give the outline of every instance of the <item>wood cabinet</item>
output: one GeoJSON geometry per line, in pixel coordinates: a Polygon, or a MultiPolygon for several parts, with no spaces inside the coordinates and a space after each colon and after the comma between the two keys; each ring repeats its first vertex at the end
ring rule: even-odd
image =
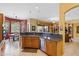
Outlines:
{"type": "Polygon", "coordinates": [[[45,44],[46,48],[46,51],[45,52],[50,56],[61,56],[62,54],[62,40],[60,41],[55,41],[49,40],[47,39],[45,44]]]}
{"type": "Polygon", "coordinates": [[[2,41],[3,37],[3,32],[2,34],[3,29],[2,24],[3,26],[3,14],[0,13],[0,41],[2,41]]]}
{"type": "Polygon", "coordinates": [[[22,37],[22,47],[31,47],[31,41],[29,37],[22,37]]]}
{"type": "Polygon", "coordinates": [[[40,41],[39,36],[22,36],[22,48],[39,48],[40,46],[40,41]]]}
{"type": "Polygon", "coordinates": [[[39,46],[40,42],[39,40],[41,39],[38,38],[33,38],[32,43],[32,47],[35,48],[39,48],[40,44],[39,46]]]}
{"type": "Polygon", "coordinates": [[[0,13],[0,23],[3,24],[3,14],[0,13]]]}

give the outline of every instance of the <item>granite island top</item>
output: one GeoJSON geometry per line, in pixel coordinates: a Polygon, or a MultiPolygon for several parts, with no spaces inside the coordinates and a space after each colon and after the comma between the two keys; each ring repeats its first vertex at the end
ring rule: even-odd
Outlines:
{"type": "Polygon", "coordinates": [[[20,33],[21,36],[27,36],[31,35],[33,37],[34,36],[38,36],[43,39],[53,40],[54,41],[58,41],[62,40],[62,35],[60,34],[56,34],[48,32],[23,32],[25,33],[20,33]]]}

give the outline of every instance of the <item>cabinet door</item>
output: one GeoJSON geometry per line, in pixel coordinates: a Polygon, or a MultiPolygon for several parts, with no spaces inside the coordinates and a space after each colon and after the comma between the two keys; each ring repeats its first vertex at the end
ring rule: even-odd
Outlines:
{"type": "Polygon", "coordinates": [[[31,47],[31,41],[30,37],[23,37],[22,40],[22,47],[24,48],[27,47],[25,48],[30,47],[31,47]]]}
{"type": "Polygon", "coordinates": [[[22,48],[26,47],[25,46],[25,39],[26,38],[22,37],[22,48]]]}
{"type": "Polygon", "coordinates": [[[63,41],[59,41],[57,44],[57,56],[61,56],[62,54],[62,45],[63,41]]]}
{"type": "Polygon", "coordinates": [[[32,48],[39,48],[40,46],[40,39],[38,38],[33,38],[32,41],[32,48]]]}
{"type": "Polygon", "coordinates": [[[56,54],[57,50],[56,52],[57,48],[56,50],[57,45],[56,47],[56,42],[54,42],[46,40],[46,53],[50,56],[56,56],[57,52],[56,54]]]}
{"type": "Polygon", "coordinates": [[[31,47],[31,40],[29,36],[29,38],[27,37],[25,41],[25,46],[29,48],[31,47]]]}

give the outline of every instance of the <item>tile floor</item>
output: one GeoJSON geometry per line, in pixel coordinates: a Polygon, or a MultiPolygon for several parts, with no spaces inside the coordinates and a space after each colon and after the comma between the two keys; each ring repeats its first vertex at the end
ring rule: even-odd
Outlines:
{"type": "Polygon", "coordinates": [[[47,56],[45,53],[38,49],[36,53],[28,52],[22,52],[22,49],[20,49],[19,44],[19,42],[17,41],[13,42],[8,40],[6,40],[6,44],[4,56],[47,56]]]}
{"type": "Polygon", "coordinates": [[[79,56],[79,38],[72,38],[72,42],[65,43],[64,54],[64,56],[79,56]]]}
{"type": "MultiPolygon", "coordinates": [[[[37,52],[37,53],[26,52],[22,52],[22,50],[21,48],[20,50],[19,43],[18,41],[13,42],[11,40],[9,43],[9,40],[6,40],[6,46],[4,56],[47,56],[45,53],[38,49],[37,52]]],[[[79,42],[68,42],[70,43],[65,43],[64,52],[64,56],[79,56],[79,42]]]]}
{"type": "Polygon", "coordinates": [[[72,42],[68,43],[65,43],[64,54],[64,56],[79,56],[79,42],[72,42]]]}

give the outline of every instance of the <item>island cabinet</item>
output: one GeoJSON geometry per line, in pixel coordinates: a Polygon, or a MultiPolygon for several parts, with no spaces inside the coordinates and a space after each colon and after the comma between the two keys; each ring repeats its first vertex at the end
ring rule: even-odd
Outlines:
{"type": "Polygon", "coordinates": [[[46,48],[46,51],[45,52],[50,56],[61,56],[62,54],[62,40],[58,41],[50,40],[47,39],[45,44],[46,48]]]}
{"type": "Polygon", "coordinates": [[[31,47],[31,41],[29,37],[22,36],[22,48],[29,47],[31,47]]]}
{"type": "Polygon", "coordinates": [[[32,47],[35,48],[40,48],[40,39],[38,38],[34,38],[32,41],[32,47]]]}
{"type": "Polygon", "coordinates": [[[40,40],[39,36],[34,36],[28,35],[30,36],[22,36],[22,48],[40,48],[40,40]]]}

